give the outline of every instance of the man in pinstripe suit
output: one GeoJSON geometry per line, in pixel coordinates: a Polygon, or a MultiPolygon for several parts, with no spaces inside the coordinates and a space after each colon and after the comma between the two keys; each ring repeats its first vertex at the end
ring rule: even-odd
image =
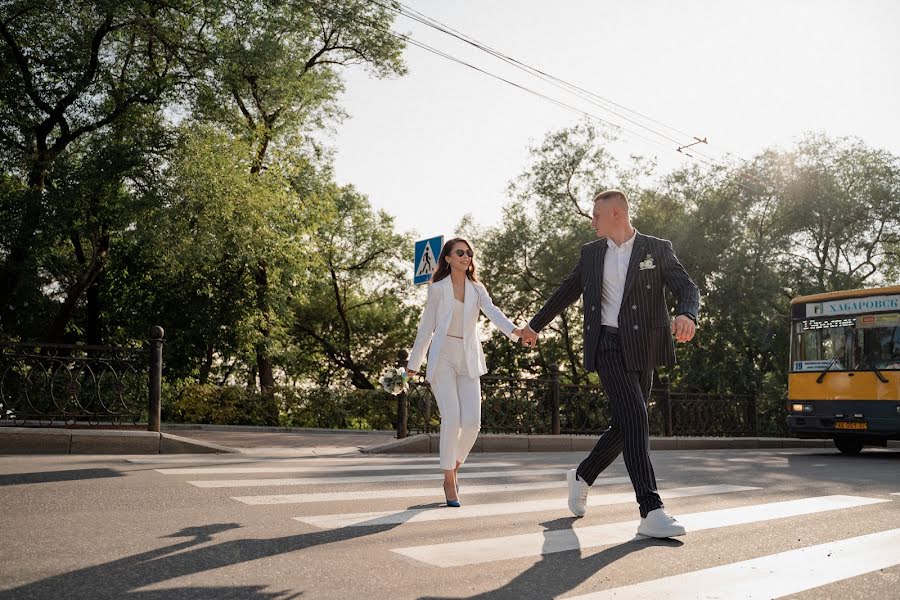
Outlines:
{"type": "Polygon", "coordinates": [[[569,489],[569,507],[576,516],[584,516],[589,488],[599,474],[622,452],[636,494],[641,516],[638,533],[654,537],[670,537],[685,534],[684,528],[664,510],[649,457],[649,430],[647,408],[653,373],[656,366],[675,364],[674,339],[684,343],[693,338],[700,304],[699,290],[675,256],[671,242],[639,233],[630,224],[628,197],[619,190],[607,190],[594,198],[592,225],[600,239],[583,246],[578,263],[526,328],[521,339],[526,346],[535,346],[538,332],[582,295],[584,304],[584,368],[597,371],[611,404],[613,416],[611,427],[603,433],[594,448],[578,467],[567,474],[569,489]],[[671,323],[663,287],[668,287],[678,300],[676,318],[671,323]]]}

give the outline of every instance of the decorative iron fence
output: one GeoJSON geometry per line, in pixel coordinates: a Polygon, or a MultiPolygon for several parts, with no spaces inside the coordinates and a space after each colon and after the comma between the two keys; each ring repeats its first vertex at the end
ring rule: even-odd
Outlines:
{"type": "Polygon", "coordinates": [[[0,401],[4,424],[31,426],[89,425],[93,426],[147,423],[150,431],[159,431],[159,418],[163,333],[162,328],[154,327],[148,349],[58,344],[26,343],[0,343],[0,401]]]}
{"type": "MultiPolygon", "coordinates": [[[[558,368],[553,366],[550,378],[520,379],[489,376],[482,377],[482,431],[488,433],[547,434],[598,434],[609,428],[611,416],[609,401],[601,385],[575,385],[561,383],[558,368]]],[[[751,395],[688,393],[671,391],[667,381],[661,380],[654,386],[648,404],[648,414],[651,436],[725,436],[734,437],[758,435],[756,397],[751,395]]],[[[398,397],[398,437],[404,437],[409,433],[438,432],[440,425],[439,413],[430,385],[422,379],[411,382],[409,391],[398,397]]]]}
{"type": "MultiPolygon", "coordinates": [[[[549,433],[554,412],[552,401],[553,397],[549,381],[543,380],[521,379],[486,376],[481,378],[482,396],[482,431],[496,433],[509,433],[528,434],[549,433]]],[[[406,395],[409,406],[408,428],[414,432],[437,432],[440,425],[439,411],[429,384],[423,381],[411,383],[410,390],[406,395]]]]}
{"type": "Polygon", "coordinates": [[[756,397],[751,395],[729,395],[670,392],[669,404],[671,408],[672,427],[674,435],[689,436],[758,436],[758,430],[756,414],[757,408],[756,397]]]}

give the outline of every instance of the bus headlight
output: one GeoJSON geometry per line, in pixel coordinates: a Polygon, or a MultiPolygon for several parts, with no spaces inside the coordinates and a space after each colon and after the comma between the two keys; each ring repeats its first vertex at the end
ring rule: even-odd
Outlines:
{"type": "Polygon", "coordinates": [[[813,412],[813,404],[804,404],[796,403],[790,406],[792,412],[809,414],[813,412]]]}

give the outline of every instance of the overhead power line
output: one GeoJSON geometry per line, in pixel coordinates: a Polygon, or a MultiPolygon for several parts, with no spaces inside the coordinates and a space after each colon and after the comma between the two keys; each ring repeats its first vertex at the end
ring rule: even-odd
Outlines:
{"type": "MultiPolygon", "coordinates": [[[[396,2],[397,7],[382,3],[378,0],[369,0],[374,4],[445,34],[465,43],[566,92],[574,95],[654,135],[673,143],[676,151],[689,155],[682,150],[698,143],[706,143],[706,137],[693,136],[642,113],[615,102],[591,91],[518,60],[474,38],[400,2],[396,2]],[[689,143],[675,138],[655,127],[650,126],[609,107],[609,104],[647,121],[653,123],[689,140],[689,143]]],[[[696,154],[703,156],[709,160],[716,160],[695,150],[696,154]]]]}

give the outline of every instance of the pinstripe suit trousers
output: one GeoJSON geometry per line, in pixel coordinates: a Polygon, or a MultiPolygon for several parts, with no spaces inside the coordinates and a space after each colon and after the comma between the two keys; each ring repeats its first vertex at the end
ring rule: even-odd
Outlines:
{"type": "Polygon", "coordinates": [[[641,517],[646,517],[648,512],[664,506],[657,491],[655,475],[649,457],[649,428],[647,408],[652,381],[653,370],[627,371],[624,365],[619,335],[603,332],[600,337],[596,358],[596,369],[609,399],[612,412],[612,424],[602,435],[590,453],[577,467],[577,475],[590,485],[622,452],[626,467],[635,491],[641,517]]]}

